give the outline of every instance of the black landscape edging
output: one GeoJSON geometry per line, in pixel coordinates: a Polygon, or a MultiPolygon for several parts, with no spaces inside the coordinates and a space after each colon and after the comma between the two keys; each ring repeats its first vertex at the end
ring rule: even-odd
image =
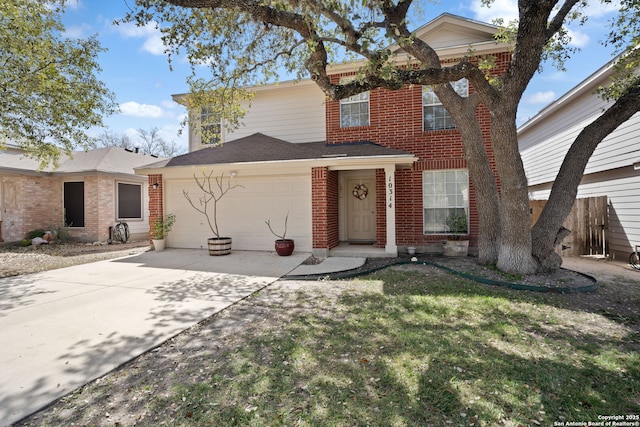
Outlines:
{"type": "Polygon", "coordinates": [[[522,284],[476,276],[471,274],[458,271],[452,268],[428,261],[409,261],[401,260],[389,264],[368,268],[370,269],[357,269],[340,272],[301,276],[285,276],[281,279],[290,280],[340,280],[354,278],[373,273],[394,265],[417,265],[415,264],[430,265],[439,268],[451,274],[459,276],[482,284],[505,287],[510,289],[519,290],[524,290],[536,292],[567,293],[587,293],[595,291],[598,287],[597,280],[592,276],[582,273],[570,270],[579,275],[592,282],[591,284],[577,287],[553,287],[530,285],[522,284]]]}

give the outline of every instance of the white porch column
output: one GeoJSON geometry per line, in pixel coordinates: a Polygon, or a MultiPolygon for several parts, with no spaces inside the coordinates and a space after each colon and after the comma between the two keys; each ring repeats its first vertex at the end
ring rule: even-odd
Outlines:
{"type": "Polygon", "coordinates": [[[386,243],[385,250],[386,254],[396,257],[398,253],[396,242],[396,220],[395,197],[396,188],[395,187],[395,165],[388,165],[384,167],[385,172],[386,214],[386,243]]]}

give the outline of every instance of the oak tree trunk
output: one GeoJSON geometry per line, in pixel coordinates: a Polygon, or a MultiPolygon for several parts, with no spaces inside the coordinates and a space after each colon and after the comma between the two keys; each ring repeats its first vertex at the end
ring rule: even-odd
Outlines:
{"type": "Polygon", "coordinates": [[[448,85],[443,87],[436,87],[435,91],[439,98],[445,101],[461,135],[464,153],[471,180],[475,191],[479,222],[478,237],[478,261],[482,264],[493,264],[497,262],[500,244],[501,221],[500,214],[500,203],[495,175],[492,169],[483,139],[483,135],[476,114],[479,98],[473,95],[467,98],[460,97],[448,85]]]}
{"type": "Polygon", "coordinates": [[[491,116],[491,133],[497,168],[501,185],[501,206],[502,228],[497,267],[501,270],[509,273],[522,274],[534,274],[537,270],[537,264],[531,253],[531,224],[527,181],[518,147],[515,120],[515,108],[510,108],[506,101],[499,106],[495,108],[491,116]]]}
{"type": "Polygon", "coordinates": [[[602,140],[623,123],[630,119],[640,108],[640,88],[637,84],[633,86],[599,117],[593,122],[582,130],[571,146],[564,159],[554,183],[548,200],[538,220],[532,230],[532,252],[543,270],[551,270],[559,268],[563,261],[553,248],[563,240],[558,238],[559,234],[563,232],[562,224],[570,212],[587,164],[593,153],[602,140]]]}

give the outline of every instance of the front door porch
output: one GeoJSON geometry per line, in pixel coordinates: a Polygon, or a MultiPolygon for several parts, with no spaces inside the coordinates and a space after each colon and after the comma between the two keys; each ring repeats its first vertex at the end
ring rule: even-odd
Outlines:
{"type": "Polygon", "coordinates": [[[334,166],[312,168],[312,182],[313,254],[318,257],[339,256],[391,257],[397,256],[395,221],[395,164],[375,166],[370,164],[357,167],[334,166]]]}

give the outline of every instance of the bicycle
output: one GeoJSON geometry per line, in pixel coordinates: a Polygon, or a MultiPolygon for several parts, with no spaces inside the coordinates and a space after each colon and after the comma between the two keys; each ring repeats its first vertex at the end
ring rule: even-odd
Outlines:
{"type": "Polygon", "coordinates": [[[636,245],[635,247],[635,251],[630,254],[629,259],[629,264],[635,269],[640,270],[640,245],[636,245]]]}
{"type": "Polygon", "coordinates": [[[130,235],[128,224],[125,222],[121,221],[113,227],[113,240],[118,241],[122,243],[126,243],[129,239],[130,235]]]}

